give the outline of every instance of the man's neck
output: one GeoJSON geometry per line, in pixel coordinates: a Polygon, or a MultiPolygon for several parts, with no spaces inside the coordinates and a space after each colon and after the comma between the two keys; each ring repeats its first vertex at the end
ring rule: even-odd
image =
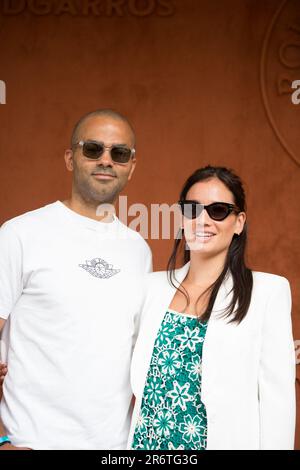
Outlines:
{"type": "MultiPolygon", "coordinates": [[[[109,210],[108,203],[104,214],[99,209],[102,203],[87,203],[76,198],[72,197],[66,200],[62,201],[64,205],[73,211],[81,215],[103,223],[111,223],[114,219],[115,211],[109,210]]],[[[110,208],[114,208],[114,204],[109,204],[110,208]]]]}

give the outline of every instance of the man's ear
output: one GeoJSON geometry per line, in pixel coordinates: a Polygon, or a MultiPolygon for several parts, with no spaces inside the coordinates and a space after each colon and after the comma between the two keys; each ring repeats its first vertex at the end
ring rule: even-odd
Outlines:
{"type": "Polygon", "coordinates": [[[136,157],[132,158],[132,164],[129,175],[128,176],[128,181],[130,181],[136,166],[136,158],[134,158],[136,157]]]}
{"type": "Polygon", "coordinates": [[[72,150],[71,149],[67,149],[65,152],[64,159],[65,159],[66,167],[68,171],[72,172],[74,167],[73,166],[73,155],[74,155],[72,150]]]}

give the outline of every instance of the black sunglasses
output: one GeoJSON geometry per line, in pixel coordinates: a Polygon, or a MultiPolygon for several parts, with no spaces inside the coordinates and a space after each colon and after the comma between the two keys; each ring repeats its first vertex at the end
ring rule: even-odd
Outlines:
{"type": "Polygon", "coordinates": [[[85,157],[91,160],[96,160],[100,159],[106,149],[110,149],[110,155],[113,162],[117,163],[124,164],[128,163],[131,157],[135,155],[135,150],[123,145],[117,145],[107,146],[102,142],[91,140],[84,141],[80,141],[75,145],[82,147],[82,152],[85,157]]]}
{"type": "Polygon", "coordinates": [[[205,208],[210,218],[216,221],[221,221],[228,217],[231,212],[239,213],[240,211],[236,205],[228,203],[222,202],[215,202],[208,205],[204,205],[196,201],[190,200],[186,200],[180,201],[178,203],[184,216],[189,219],[194,219],[200,216],[200,215],[205,208]]]}

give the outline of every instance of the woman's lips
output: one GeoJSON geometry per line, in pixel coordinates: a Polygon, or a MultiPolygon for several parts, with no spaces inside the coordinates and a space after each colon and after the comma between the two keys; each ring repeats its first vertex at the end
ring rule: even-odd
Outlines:
{"type": "Polygon", "coordinates": [[[203,234],[204,233],[197,233],[196,231],[195,235],[197,239],[202,241],[203,242],[209,242],[216,234],[211,233],[207,233],[203,234]]]}

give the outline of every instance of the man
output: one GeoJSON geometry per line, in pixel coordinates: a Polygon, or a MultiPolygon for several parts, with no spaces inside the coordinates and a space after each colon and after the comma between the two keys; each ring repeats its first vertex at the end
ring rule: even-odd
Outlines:
{"type": "Polygon", "coordinates": [[[138,318],[142,300],[142,290],[139,283],[144,274],[151,270],[151,252],[143,238],[136,232],[123,225],[110,210],[99,214],[99,204],[115,205],[119,194],[131,178],[136,165],[134,132],[126,118],[111,110],[99,110],[83,117],[76,125],[72,135],[71,148],[65,152],[66,168],[73,173],[72,193],[70,199],[53,203],[5,222],[0,231],[0,329],[4,327],[1,358],[8,363],[8,372],[5,378],[3,399],[1,403],[0,450],[24,448],[37,449],[125,449],[128,432],[132,395],[129,379],[129,366],[138,323],[138,318]]]}

